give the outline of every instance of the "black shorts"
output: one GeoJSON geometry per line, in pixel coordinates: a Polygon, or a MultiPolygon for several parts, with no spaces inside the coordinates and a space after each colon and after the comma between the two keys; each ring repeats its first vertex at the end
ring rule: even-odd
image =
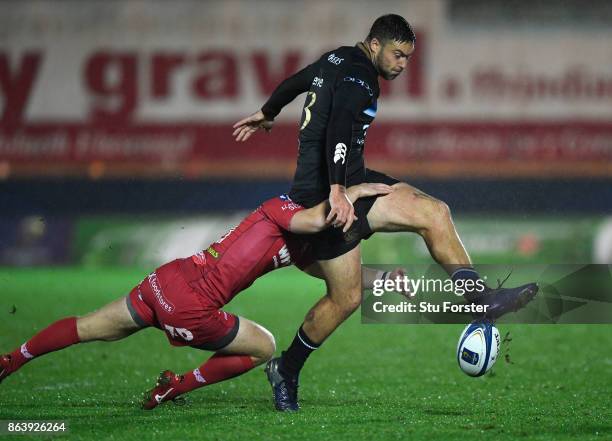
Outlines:
{"type": "MultiPolygon", "coordinates": [[[[358,218],[352,225],[348,232],[343,233],[341,228],[337,228],[331,227],[319,233],[312,235],[312,239],[308,239],[313,251],[313,255],[316,260],[329,260],[347,253],[358,245],[362,239],[368,239],[373,234],[366,217],[378,196],[372,196],[358,199],[354,204],[355,214],[358,218]]],[[[397,179],[373,170],[367,169],[364,182],[371,183],[381,183],[389,185],[393,185],[399,182],[397,179]]]]}

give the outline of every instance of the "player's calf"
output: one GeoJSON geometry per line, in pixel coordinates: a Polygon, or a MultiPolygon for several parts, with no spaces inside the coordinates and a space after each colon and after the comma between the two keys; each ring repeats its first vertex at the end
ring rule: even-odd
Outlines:
{"type": "Polygon", "coordinates": [[[77,332],[76,321],[76,317],[68,317],[55,322],[35,335],[29,340],[9,354],[6,354],[0,357],[0,381],[16,371],[28,362],[41,355],[63,349],[67,347],[80,342],[77,332]]]}
{"type": "Polygon", "coordinates": [[[35,358],[51,352],[55,352],[75,344],[96,340],[111,341],[123,338],[141,329],[132,319],[125,303],[125,299],[123,298],[109,304],[94,312],[83,317],[68,317],[55,322],[35,335],[29,340],[9,354],[0,357],[0,381],[19,369],[25,364],[35,358]]]}
{"type": "Polygon", "coordinates": [[[179,396],[196,389],[214,384],[240,375],[252,369],[254,366],[251,356],[245,355],[236,355],[222,354],[217,352],[201,366],[191,371],[178,375],[171,371],[167,370],[161,373],[154,388],[145,393],[142,403],[143,410],[150,410],[162,403],[170,400],[175,401],[179,396]]]}

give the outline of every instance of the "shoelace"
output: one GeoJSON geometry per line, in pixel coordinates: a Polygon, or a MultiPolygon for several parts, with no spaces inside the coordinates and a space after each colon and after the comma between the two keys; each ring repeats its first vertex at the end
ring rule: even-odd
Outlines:
{"type": "Polygon", "coordinates": [[[500,280],[498,277],[497,281],[498,285],[496,289],[500,289],[502,288],[504,283],[508,280],[513,272],[513,269],[511,269],[507,276],[501,281],[500,280]]]}

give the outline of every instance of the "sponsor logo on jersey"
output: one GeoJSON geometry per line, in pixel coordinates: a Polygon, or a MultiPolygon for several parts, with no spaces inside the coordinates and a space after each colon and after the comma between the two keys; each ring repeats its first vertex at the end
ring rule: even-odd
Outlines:
{"type": "Polygon", "coordinates": [[[217,250],[216,250],[211,246],[205,251],[207,252],[215,258],[215,259],[219,257],[219,254],[217,250]]]}
{"type": "Polygon", "coordinates": [[[290,197],[287,194],[283,194],[279,196],[280,199],[284,201],[291,201],[290,197]]]}
{"type": "Polygon", "coordinates": [[[315,77],[313,81],[312,85],[320,88],[321,87],[322,87],[324,80],[323,78],[315,77]]]}
{"type": "Polygon", "coordinates": [[[331,63],[335,65],[337,65],[341,64],[344,60],[344,58],[337,57],[334,52],[328,56],[327,60],[331,63]]]}
{"type": "Polygon", "coordinates": [[[343,143],[338,143],[335,148],[334,157],[334,163],[338,163],[338,161],[342,160],[341,164],[345,163],[347,148],[345,144],[343,143]]]}
{"type": "Polygon", "coordinates": [[[300,207],[302,206],[298,204],[293,202],[289,202],[291,203],[284,204],[281,208],[281,210],[285,211],[286,210],[294,211],[294,210],[302,208],[300,207]]]}
{"type": "Polygon", "coordinates": [[[148,276],[148,281],[153,293],[156,298],[158,302],[166,312],[172,314],[175,308],[164,296],[161,288],[159,285],[156,273],[154,272],[148,276]]]}
{"type": "Polygon", "coordinates": [[[353,82],[357,84],[366,89],[369,95],[369,96],[373,96],[373,92],[371,88],[368,83],[361,79],[349,76],[347,76],[343,78],[345,82],[353,82]]]}

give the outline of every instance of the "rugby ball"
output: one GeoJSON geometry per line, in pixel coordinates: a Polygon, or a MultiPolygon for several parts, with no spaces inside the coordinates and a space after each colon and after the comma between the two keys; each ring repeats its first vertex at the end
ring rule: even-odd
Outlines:
{"type": "Polygon", "coordinates": [[[459,366],[463,372],[470,376],[476,377],[484,375],[496,362],[499,350],[500,342],[500,335],[498,330],[492,322],[484,320],[477,320],[468,325],[463,331],[460,336],[457,347],[457,359],[459,366]]]}

